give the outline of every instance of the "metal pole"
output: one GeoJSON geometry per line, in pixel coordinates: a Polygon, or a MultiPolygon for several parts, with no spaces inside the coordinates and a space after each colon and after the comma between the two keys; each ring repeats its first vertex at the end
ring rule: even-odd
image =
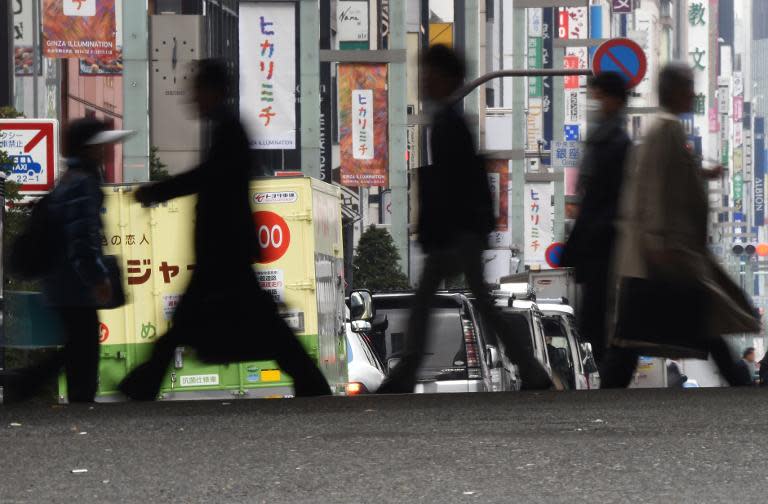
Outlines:
{"type": "MultiPolygon", "coordinates": [[[[455,93],[452,99],[455,103],[462,99],[479,86],[489,81],[497,78],[512,77],[525,77],[546,76],[555,77],[592,75],[592,69],[569,69],[557,68],[555,69],[513,69],[501,70],[487,73],[466,84],[455,93]]],[[[522,65],[525,63],[515,61],[515,66],[522,65]]],[[[519,56],[525,56],[522,51],[519,56]]],[[[523,39],[525,34],[523,30],[523,39]]]]}
{"type": "Polygon", "coordinates": [[[301,168],[302,172],[314,178],[321,179],[320,150],[321,137],[320,132],[320,60],[319,56],[320,26],[318,19],[318,0],[301,0],[299,4],[300,52],[300,89],[301,101],[300,105],[301,121],[301,168]]]}
{"type": "MultiPolygon", "coordinates": [[[[525,192],[525,160],[523,156],[512,160],[511,183],[512,187],[510,192],[512,249],[518,249],[519,264],[524,266],[525,236],[524,232],[525,222],[524,196],[525,192]]],[[[514,80],[512,90],[513,128],[512,149],[524,151],[526,140],[526,121],[523,120],[526,94],[525,81],[520,78],[514,80]]],[[[513,64],[515,68],[521,69],[525,67],[526,31],[527,17],[525,8],[518,8],[516,3],[514,11],[513,34],[513,64]]],[[[475,81],[478,85],[490,79],[498,77],[521,77],[534,74],[530,72],[551,72],[551,70],[540,70],[511,70],[492,72],[475,81]]]]}
{"type": "Polygon", "coordinates": [[[33,24],[32,28],[33,38],[33,70],[33,117],[40,117],[38,108],[39,106],[39,100],[38,96],[39,92],[38,81],[38,72],[42,70],[42,64],[39,43],[40,34],[39,36],[40,25],[39,6],[38,1],[31,1],[32,5],[32,16],[33,24]]]}
{"type": "MultiPolygon", "coordinates": [[[[407,116],[406,111],[407,93],[406,62],[389,63],[389,182],[392,193],[392,219],[390,230],[401,259],[400,263],[401,271],[408,272],[409,256],[408,193],[408,179],[406,158],[407,142],[407,116]]],[[[393,50],[406,49],[406,0],[392,0],[390,3],[388,49],[393,50]]]]}
{"type": "MultiPolygon", "coordinates": [[[[6,345],[5,324],[4,281],[5,281],[3,261],[0,261],[0,371],[5,369],[6,363],[6,356],[5,349],[6,345]]],[[[5,172],[0,171],[0,257],[4,257],[4,231],[5,209],[5,182],[7,176],[5,172]]],[[[0,397],[2,397],[2,386],[0,386],[0,397]]]]}
{"type": "Polygon", "coordinates": [[[13,17],[12,2],[5,0],[0,8],[0,106],[13,106],[13,101],[14,76],[13,51],[13,17]]]}
{"type": "Polygon", "coordinates": [[[123,144],[123,181],[128,182],[144,182],[149,180],[149,141],[148,50],[148,14],[147,1],[127,0],[122,0],[123,10],[123,30],[124,34],[123,49],[124,66],[123,75],[124,108],[123,119],[123,127],[137,132],[123,144]]]}

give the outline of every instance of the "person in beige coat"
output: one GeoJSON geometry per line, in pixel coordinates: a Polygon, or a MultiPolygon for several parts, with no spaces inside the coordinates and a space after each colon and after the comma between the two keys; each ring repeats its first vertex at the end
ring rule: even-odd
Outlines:
{"type": "Polygon", "coordinates": [[[614,263],[616,282],[618,288],[616,321],[610,347],[601,371],[602,388],[628,387],[636,368],[639,355],[659,356],[672,358],[689,357],[705,358],[711,353],[724,378],[734,384],[734,360],[722,334],[757,332],[760,327],[756,313],[743,293],[720,268],[708,249],[708,204],[705,180],[720,177],[723,169],[704,170],[688,146],[685,132],[678,116],[693,110],[694,84],[692,70],[684,64],[674,63],[663,68],[659,77],[659,98],[662,109],[641,145],[635,147],[630,157],[618,227],[619,238],[614,263]]]}

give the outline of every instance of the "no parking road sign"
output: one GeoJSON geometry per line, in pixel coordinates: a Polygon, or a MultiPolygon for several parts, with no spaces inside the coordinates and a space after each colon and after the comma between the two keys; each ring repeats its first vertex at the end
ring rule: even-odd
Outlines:
{"type": "Polygon", "coordinates": [[[560,267],[560,265],[565,246],[563,243],[555,242],[548,247],[545,252],[545,259],[548,266],[555,269],[560,267]]]}
{"type": "Polygon", "coordinates": [[[29,193],[50,191],[54,187],[58,158],[58,121],[50,119],[2,119],[0,123],[0,149],[6,153],[10,161],[1,167],[8,175],[8,179],[20,184],[20,191],[29,193]]]}
{"type": "Polygon", "coordinates": [[[647,70],[647,58],[642,48],[636,43],[629,39],[620,38],[610,40],[600,45],[593,56],[592,65],[594,75],[606,72],[617,72],[627,81],[627,88],[632,88],[638,85],[644,78],[647,70]]]}

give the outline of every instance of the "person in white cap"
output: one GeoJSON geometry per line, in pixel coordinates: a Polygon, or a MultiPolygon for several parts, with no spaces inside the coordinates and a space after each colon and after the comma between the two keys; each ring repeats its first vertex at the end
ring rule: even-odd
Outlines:
{"type": "Polygon", "coordinates": [[[57,316],[64,338],[64,348],[41,363],[5,376],[4,401],[22,400],[34,394],[44,382],[57,374],[63,366],[66,374],[68,398],[69,402],[93,402],[97,391],[99,355],[99,324],[97,309],[106,305],[112,297],[113,288],[102,250],[102,224],[100,215],[103,201],[102,185],[102,169],[105,159],[105,145],[123,141],[132,131],[110,130],[106,124],[93,118],[84,118],[73,121],[65,131],[64,140],[67,169],[46,201],[48,255],[43,280],[44,297],[57,316]]]}

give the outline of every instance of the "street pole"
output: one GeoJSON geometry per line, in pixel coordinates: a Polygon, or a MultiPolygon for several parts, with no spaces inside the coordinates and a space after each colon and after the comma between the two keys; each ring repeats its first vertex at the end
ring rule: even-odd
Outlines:
{"type": "MultiPolygon", "coordinates": [[[[4,266],[3,261],[0,261],[0,371],[4,370],[6,365],[6,357],[5,310],[4,287],[5,276],[4,275],[4,266]]],[[[0,257],[4,257],[4,232],[5,210],[5,183],[7,175],[4,171],[0,171],[0,257]]],[[[0,386],[0,392],[2,392],[2,386],[0,386]]]]}
{"type": "Polygon", "coordinates": [[[137,133],[126,140],[123,146],[123,181],[128,182],[145,182],[149,180],[149,103],[148,70],[149,66],[148,55],[148,10],[147,1],[127,0],[117,0],[123,2],[123,57],[124,61],[123,78],[124,109],[123,114],[123,128],[133,130],[137,133]]]}
{"type": "Polygon", "coordinates": [[[318,0],[301,0],[299,4],[300,52],[300,92],[301,132],[300,136],[301,148],[301,169],[304,174],[317,179],[321,179],[321,169],[320,100],[320,59],[319,55],[320,27],[318,20],[318,0]]]}
{"type": "MultiPolygon", "coordinates": [[[[517,256],[520,265],[525,265],[525,229],[525,158],[523,154],[512,159],[511,176],[511,182],[512,188],[510,193],[511,219],[511,248],[518,251],[517,256]]],[[[524,152],[526,137],[526,121],[523,120],[524,116],[526,88],[524,79],[517,78],[513,80],[512,93],[513,126],[512,131],[512,148],[514,152],[524,152]]],[[[514,5],[513,38],[513,65],[515,69],[525,69],[525,61],[526,33],[527,17],[525,8],[519,8],[517,1],[514,5]]]]}
{"type": "Polygon", "coordinates": [[[4,0],[0,6],[0,106],[13,106],[14,69],[13,44],[13,17],[12,2],[4,0]]]}
{"type": "MultiPolygon", "coordinates": [[[[407,274],[409,270],[408,190],[406,153],[407,149],[407,115],[406,110],[407,94],[406,61],[389,62],[389,156],[389,182],[392,198],[392,217],[390,231],[400,256],[400,270],[407,274]]],[[[389,6],[389,23],[388,50],[406,50],[406,0],[391,0],[389,6]]]]}

